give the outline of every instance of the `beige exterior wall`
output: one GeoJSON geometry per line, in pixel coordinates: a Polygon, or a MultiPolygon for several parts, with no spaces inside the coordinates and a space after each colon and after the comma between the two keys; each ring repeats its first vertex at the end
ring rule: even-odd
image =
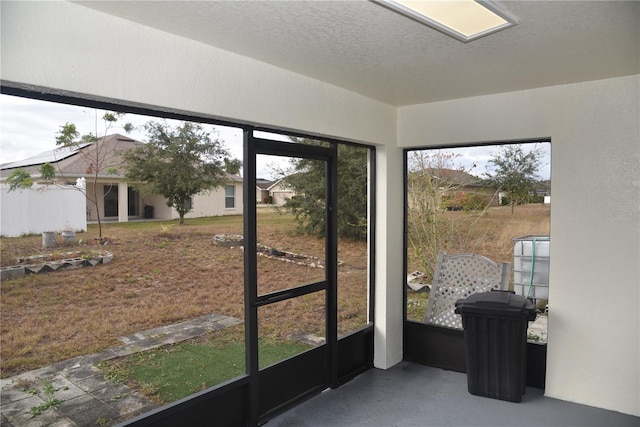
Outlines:
{"type": "Polygon", "coordinates": [[[105,219],[104,212],[104,197],[105,195],[104,186],[112,186],[115,190],[119,185],[118,181],[98,181],[95,186],[95,191],[92,180],[90,179],[86,181],[86,192],[87,200],[86,204],[87,208],[87,221],[97,221],[96,205],[95,202],[97,196],[97,204],[101,215],[101,219],[105,219]]]}
{"type": "MultiPolygon", "coordinates": [[[[185,218],[194,218],[211,216],[234,215],[241,215],[243,212],[242,183],[236,182],[234,183],[229,183],[210,192],[196,195],[192,198],[192,202],[193,209],[185,215],[185,218]],[[234,204],[234,208],[227,208],[225,203],[226,199],[225,190],[225,186],[233,186],[235,190],[234,204]]],[[[172,209],[173,218],[178,218],[179,216],[176,210],[172,209]]]]}
{"type": "Polygon", "coordinates": [[[274,185],[269,191],[272,198],[273,204],[277,206],[281,206],[285,204],[291,197],[295,196],[295,192],[289,187],[281,182],[274,185]]]}
{"type": "Polygon", "coordinates": [[[143,210],[145,205],[149,206],[153,206],[154,213],[153,214],[153,218],[158,219],[173,219],[174,210],[170,207],[166,205],[166,200],[163,196],[157,195],[143,195],[143,210]]]}
{"type": "Polygon", "coordinates": [[[264,203],[265,199],[268,199],[268,194],[267,190],[263,190],[257,187],[256,188],[256,202],[259,204],[264,203]]]}

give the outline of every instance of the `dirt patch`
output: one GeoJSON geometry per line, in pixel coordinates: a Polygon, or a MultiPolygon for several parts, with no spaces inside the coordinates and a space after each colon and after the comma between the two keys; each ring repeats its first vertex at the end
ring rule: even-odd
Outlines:
{"type": "MultiPolygon", "coordinates": [[[[72,357],[96,352],[119,345],[118,337],[214,313],[244,319],[244,268],[243,251],[212,244],[213,235],[228,233],[241,234],[243,217],[219,217],[199,220],[188,220],[184,226],[154,222],[103,225],[112,243],[106,247],[113,255],[112,263],[91,268],[55,272],[4,281],[0,289],[1,377],[6,377],[72,357]]],[[[339,326],[341,331],[349,331],[366,324],[367,260],[366,242],[345,242],[339,244],[339,257],[345,263],[339,270],[339,326]]],[[[313,334],[324,326],[317,321],[323,317],[322,295],[312,295],[276,304],[260,310],[261,333],[287,337],[298,330],[313,334]]],[[[291,218],[272,214],[261,214],[268,220],[260,229],[259,242],[283,251],[321,257],[324,252],[324,241],[313,237],[293,235],[291,231],[295,226],[291,218]]],[[[319,270],[260,256],[258,261],[261,292],[270,292],[315,279],[319,270]]],[[[2,260],[28,256],[41,251],[41,236],[27,236],[18,238],[0,238],[2,260]]],[[[93,225],[87,233],[77,233],[76,240],[91,241],[97,233],[93,225]]],[[[75,248],[60,246],[47,251],[68,251],[75,248]]]]}

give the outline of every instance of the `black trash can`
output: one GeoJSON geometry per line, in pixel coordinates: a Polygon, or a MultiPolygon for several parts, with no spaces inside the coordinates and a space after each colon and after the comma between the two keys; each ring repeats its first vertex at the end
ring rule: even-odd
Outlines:
{"type": "Polygon", "coordinates": [[[520,403],[526,387],[526,357],[528,321],[534,320],[536,316],[535,306],[533,302],[510,291],[492,291],[475,294],[457,301],[455,312],[462,315],[465,340],[468,390],[471,394],[520,403]]]}
{"type": "Polygon", "coordinates": [[[144,218],[147,219],[152,219],[154,216],[154,207],[149,205],[145,205],[144,208],[144,218]]]}

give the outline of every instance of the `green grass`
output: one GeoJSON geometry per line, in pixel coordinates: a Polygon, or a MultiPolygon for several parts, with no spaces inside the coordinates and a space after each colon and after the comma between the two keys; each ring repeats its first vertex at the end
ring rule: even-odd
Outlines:
{"type": "Polygon", "coordinates": [[[407,319],[411,320],[420,321],[424,320],[428,303],[430,292],[415,292],[407,291],[407,319]]]}
{"type": "MultiPolygon", "coordinates": [[[[114,382],[127,382],[137,388],[144,394],[160,403],[168,403],[244,374],[245,370],[245,349],[244,342],[230,342],[223,345],[210,341],[205,343],[185,343],[139,353],[117,361],[104,363],[100,366],[106,378],[114,382]]],[[[304,351],[312,347],[292,340],[283,342],[260,342],[260,368],[265,367],[304,351]]]]}
{"type": "Polygon", "coordinates": [[[171,402],[211,386],[244,374],[244,343],[237,343],[228,345],[221,349],[206,345],[181,344],[168,349],[163,349],[142,353],[133,357],[129,369],[129,378],[141,386],[141,389],[151,391],[157,399],[164,403],[171,402]]]}
{"type": "MultiPolygon", "coordinates": [[[[171,220],[142,221],[120,222],[103,222],[103,234],[108,234],[108,230],[112,228],[120,228],[132,230],[152,230],[157,229],[159,233],[162,228],[169,228],[174,226],[179,227],[178,218],[171,220]]],[[[215,216],[195,218],[186,218],[184,226],[195,226],[216,224],[221,225],[233,224],[231,225],[242,224],[242,215],[229,215],[225,216],[215,216]]],[[[97,232],[98,226],[96,223],[88,225],[88,232],[97,232]]]]}

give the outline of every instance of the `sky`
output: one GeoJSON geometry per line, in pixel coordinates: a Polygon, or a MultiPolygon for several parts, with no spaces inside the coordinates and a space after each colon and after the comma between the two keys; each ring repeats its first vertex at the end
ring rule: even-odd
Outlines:
{"type": "MultiPolygon", "coordinates": [[[[101,119],[104,111],[95,109],[29,99],[7,95],[0,95],[0,164],[24,159],[45,151],[56,149],[55,138],[57,133],[65,123],[74,123],[81,134],[93,133],[103,137],[105,129],[104,123],[101,119]]],[[[456,154],[454,164],[475,175],[480,176],[487,171],[488,162],[499,149],[499,146],[478,146],[441,150],[456,154]]],[[[211,133],[211,137],[221,140],[233,157],[242,159],[242,129],[220,126],[202,125],[205,129],[211,133]]],[[[147,141],[146,135],[142,126],[154,117],[126,114],[121,121],[121,126],[129,121],[137,128],[127,136],[142,141],[147,141]]],[[[542,165],[538,175],[545,180],[550,178],[550,144],[544,144],[528,144],[524,147],[526,151],[536,146],[543,149],[542,165]]],[[[257,160],[257,174],[259,178],[272,179],[277,177],[273,171],[273,157],[257,160]]],[[[121,127],[113,127],[109,132],[127,135],[121,127]]],[[[167,120],[168,124],[177,124],[180,122],[167,120]]],[[[286,136],[278,138],[287,141],[286,136]]],[[[281,162],[278,167],[287,166],[281,162]]]]}
{"type": "MultiPolygon", "coordinates": [[[[492,174],[493,170],[490,163],[491,159],[500,152],[501,145],[487,145],[485,146],[479,146],[455,148],[446,148],[439,150],[428,150],[433,153],[439,151],[443,153],[449,153],[454,155],[451,163],[455,169],[461,169],[473,175],[485,177],[487,173],[492,174]]],[[[536,148],[541,151],[541,165],[537,174],[540,179],[546,180],[550,179],[550,143],[532,143],[522,144],[523,151],[527,153],[536,148]]]]}
{"type": "MultiPolygon", "coordinates": [[[[56,149],[55,138],[61,126],[67,123],[73,123],[82,135],[91,133],[100,137],[104,135],[106,127],[102,117],[105,110],[74,106],[7,95],[0,95],[0,164],[21,160],[42,152],[56,149]]],[[[243,152],[242,143],[242,129],[204,124],[203,128],[210,133],[210,138],[220,140],[234,158],[242,159],[243,152]]],[[[163,119],[132,114],[126,114],[117,124],[109,129],[109,134],[119,133],[144,142],[148,141],[143,125],[149,121],[163,119]],[[125,123],[131,123],[135,128],[132,132],[126,133],[123,128],[125,123]]],[[[270,166],[272,160],[265,160],[261,162],[258,158],[257,177],[269,179],[274,175],[270,166]]],[[[180,121],[166,120],[169,125],[178,125],[180,121]]],[[[278,139],[289,140],[281,135],[278,139]]]]}

